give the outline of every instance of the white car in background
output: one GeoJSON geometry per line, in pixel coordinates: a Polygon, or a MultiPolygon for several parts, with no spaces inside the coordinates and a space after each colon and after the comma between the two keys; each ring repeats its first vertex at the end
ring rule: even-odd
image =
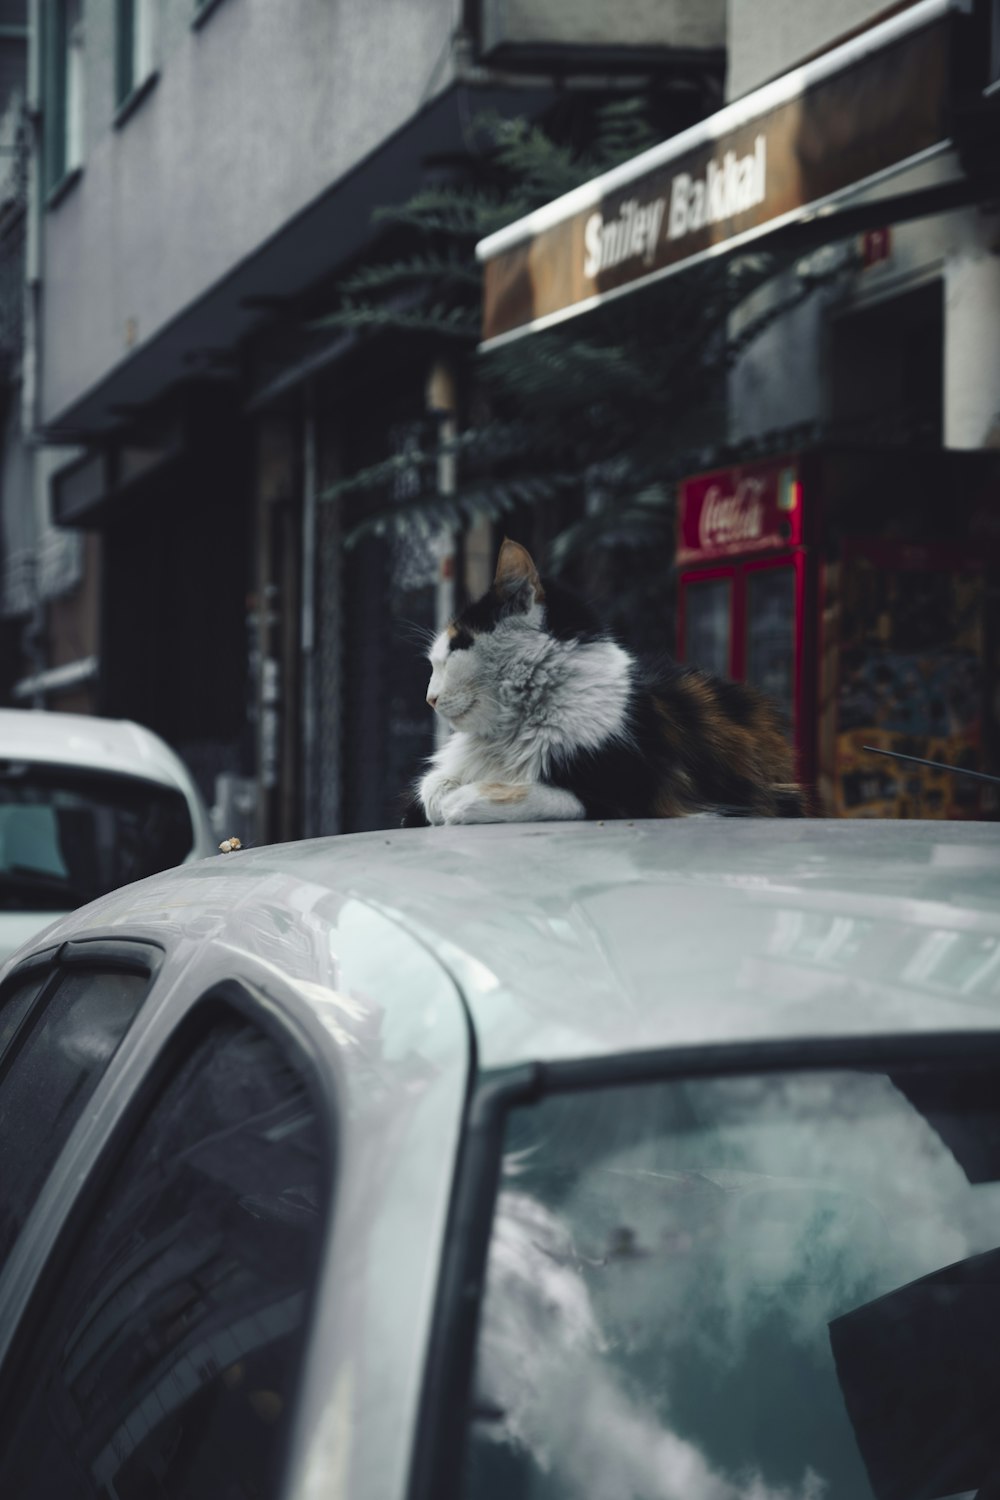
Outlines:
{"type": "Polygon", "coordinates": [[[206,805],[181,759],[154,733],[134,723],[73,714],[0,709],[0,962],[57,917],[121,886],[170,867],[216,852],[206,805]]]}

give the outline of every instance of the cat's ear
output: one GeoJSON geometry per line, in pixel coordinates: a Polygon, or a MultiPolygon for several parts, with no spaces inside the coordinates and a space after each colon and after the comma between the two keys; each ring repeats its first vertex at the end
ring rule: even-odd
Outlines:
{"type": "Polygon", "coordinates": [[[539,575],[531,557],[526,548],[515,542],[505,538],[500,550],[493,588],[506,602],[517,605],[527,611],[533,603],[543,603],[545,595],[539,575]]]}

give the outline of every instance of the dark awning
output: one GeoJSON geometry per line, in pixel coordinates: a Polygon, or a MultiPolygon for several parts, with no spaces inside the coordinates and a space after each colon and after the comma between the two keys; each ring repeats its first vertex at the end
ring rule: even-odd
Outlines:
{"type": "Polygon", "coordinates": [[[405,199],[421,185],[428,161],[445,160],[462,150],[469,112],[536,113],[552,98],[551,88],[477,88],[471,100],[468,85],[455,84],[436,97],[395,133],[195,301],[180,309],[171,321],[46,426],[45,438],[55,444],[88,444],[110,441],[170,392],[194,380],[222,380],[236,374],[242,342],[286,310],[295,319],[296,300],[357,255],[372,238],[372,210],[405,199]]]}
{"type": "Polygon", "coordinates": [[[829,240],[855,231],[865,223],[884,224],[943,210],[982,192],[969,178],[956,147],[956,102],[969,99],[969,49],[979,35],[966,0],[922,0],[744,97],[687,130],[491,235],[477,246],[484,269],[483,348],[488,348],[574,316],[626,292],[794,227],[829,240]],[[905,192],[882,194],[877,185],[906,172],[905,192]]]}

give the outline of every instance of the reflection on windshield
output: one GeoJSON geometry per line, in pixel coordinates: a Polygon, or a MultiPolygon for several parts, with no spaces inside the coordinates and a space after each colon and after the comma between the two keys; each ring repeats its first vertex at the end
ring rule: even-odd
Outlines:
{"type": "Polygon", "coordinates": [[[979,1491],[1000,1476],[1000,1251],[1000,1078],[979,1069],[787,1074],[645,1085],[550,1099],[512,1115],[488,1266],[465,1494],[488,1500],[515,1493],[526,1500],[791,1500],[921,1500],[979,1491]]]}
{"type": "Polygon", "coordinates": [[[180,863],[191,851],[194,836],[186,801],[180,792],[136,778],[79,772],[66,768],[0,761],[0,910],[62,911],[80,905],[120,886],[180,863]]]}

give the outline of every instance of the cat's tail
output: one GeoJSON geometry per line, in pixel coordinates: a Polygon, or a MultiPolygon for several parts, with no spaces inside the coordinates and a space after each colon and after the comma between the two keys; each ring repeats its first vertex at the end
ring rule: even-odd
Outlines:
{"type": "Polygon", "coordinates": [[[774,815],[780,817],[799,818],[809,816],[809,807],[804,789],[795,783],[775,784],[771,789],[774,799],[774,815]]]}
{"type": "Polygon", "coordinates": [[[798,818],[812,815],[804,789],[794,784],[770,785],[765,796],[759,796],[754,802],[738,803],[711,803],[699,808],[671,814],[671,816],[708,816],[744,818],[764,816],[798,818]]]}

